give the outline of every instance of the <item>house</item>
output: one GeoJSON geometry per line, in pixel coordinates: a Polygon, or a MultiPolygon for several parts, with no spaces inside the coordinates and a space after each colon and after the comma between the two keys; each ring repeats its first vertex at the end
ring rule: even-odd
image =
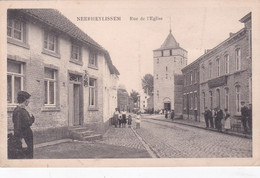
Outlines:
{"type": "Polygon", "coordinates": [[[7,32],[7,93],[8,115],[8,129],[11,131],[13,127],[11,118],[12,112],[17,104],[16,95],[19,90],[25,90],[31,94],[31,102],[28,109],[34,114],[36,120],[32,127],[36,138],[35,143],[67,137],[69,128],[87,126],[99,133],[104,133],[108,125],[109,119],[114,111],[114,108],[117,104],[117,85],[119,72],[113,64],[108,52],[101,46],[58,11],[53,9],[8,9],[7,32]]]}
{"type": "Polygon", "coordinates": [[[251,13],[249,13],[239,21],[244,24],[244,28],[235,33],[230,33],[229,39],[228,38],[212,49],[208,51],[198,59],[199,63],[200,77],[199,75],[200,87],[200,115],[203,115],[204,111],[204,106],[212,109],[219,106],[222,110],[227,109],[230,113],[233,120],[235,120],[241,116],[241,101],[245,101],[246,105],[251,104],[252,102],[252,65],[251,26],[251,13]]]}

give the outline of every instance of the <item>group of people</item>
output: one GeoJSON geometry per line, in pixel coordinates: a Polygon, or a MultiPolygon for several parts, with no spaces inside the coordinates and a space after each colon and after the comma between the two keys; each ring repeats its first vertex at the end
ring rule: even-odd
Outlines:
{"type": "MultiPolygon", "coordinates": [[[[206,126],[206,128],[210,128],[209,127],[217,129],[220,133],[221,132],[223,127],[226,132],[231,129],[231,116],[227,109],[224,109],[224,113],[219,107],[214,108],[216,109],[211,110],[206,107],[205,108],[204,115],[206,126]]],[[[246,106],[244,101],[242,101],[241,104],[241,120],[243,125],[244,131],[246,134],[248,131],[248,126],[251,132],[252,130],[252,112],[251,105],[250,103],[249,108],[246,106]]]]}
{"type": "Polygon", "coordinates": [[[174,114],[175,116],[174,110],[164,110],[165,118],[168,119],[169,118],[173,120],[174,118],[174,114]]]}
{"type": "Polygon", "coordinates": [[[132,116],[130,115],[128,115],[128,118],[126,112],[124,109],[121,113],[116,107],[112,120],[113,123],[112,124],[116,126],[114,127],[119,127],[126,128],[126,124],[128,124],[128,127],[131,127],[132,123],[132,116]]]}
{"type": "Polygon", "coordinates": [[[204,116],[206,125],[206,128],[209,128],[209,125],[212,128],[216,128],[220,133],[222,130],[222,126],[224,127],[225,131],[227,131],[231,129],[231,120],[230,115],[227,108],[226,110],[225,108],[224,112],[218,107],[214,108],[216,109],[211,110],[206,107],[205,108],[204,116]]]}

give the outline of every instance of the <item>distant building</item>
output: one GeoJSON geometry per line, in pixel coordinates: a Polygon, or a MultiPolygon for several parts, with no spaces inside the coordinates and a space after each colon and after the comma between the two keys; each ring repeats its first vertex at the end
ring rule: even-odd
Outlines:
{"type": "Polygon", "coordinates": [[[129,109],[129,95],[124,85],[120,84],[118,87],[117,92],[117,109],[118,107],[119,111],[124,111],[122,110],[128,111],[129,109]]]}
{"type": "Polygon", "coordinates": [[[154,67],[153,71],[154,81],[154,109],[155,111],[163,109],[172,110],[170,109],[175,109],[174,102],[175,102],[174,91],[175,85],[174,87],[175,74],[182,74],[181,69],[187,65],[187,51],[180,47],[179,43],[175,39],[170,31],[169,35],[159,49],[153,50],[153,61],[154,67]]]}
{"type": "Polygon", "coordinates": [[[117,102],[116,98],[117,94],[117,85],[119,72],[113,64],[108,52],[74,24],[59,12],[52,9],[14,9],[8,10],[7,19],[7,88],[8,128],[11,132],[13,128],[12,119],[12,113],[17,104],[17,91],[24,90],[31,94],[31,102],[29,106],[36,119],[32,127],[35,137],[35,143],[45,141],[64,138],[68,135],[68,128],[71,127],[89,126],[99,132],[103,133],[108,126],[109,119],[112,115],[117,102]]]}
{"type": "MultiPolygon", "coordinates": [[[[244,28],[235,33],[230,33],[230,37],[212,49],[208,51],[198,59],[199,63],[200,73],[200,115],[202,115],[204,111],[205,106],[212,109],[218,106],[223,110],[227,108],[231,114],[232,118],[236,118],[241,116],[241,101],[245,101],[246,105],[252,103],[252,66],[251,25],[251,13],[249,13],[239,21],[245,24],[244,28]]],[[[195,65],[194,63],[191,65],[195,65]]]]}
{"type": "Polygon", "coordinates": [[[199,64],[200,60],[198,59],[185,67],[182,69],[184,81],[183,86],[183,118],[186,119],[191,119],[196,121],[200,121],[200,111],[199,113],[200,105],[200,99],[199,101],[200,95],[200,75],[199,71],[200,67],[199,64]]]}

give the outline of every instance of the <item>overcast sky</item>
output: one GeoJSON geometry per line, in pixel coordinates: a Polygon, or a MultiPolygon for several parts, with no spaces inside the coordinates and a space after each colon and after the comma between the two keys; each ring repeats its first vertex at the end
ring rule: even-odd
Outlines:
{"type": "Polygon", "coordinates": [[[188,64],[195,60],[204,53],[204,50],[213,48],[228,37],[230,32],[236,32],[243,28],[243,24],[239,22],[242,17],[251,11],[250,8],[226,7],[221,7],[217,6],[211,7],[199,6],[193,7],[171,4],[163,4],[163,1],[159,8],[155,6],[148,6],[142,4],[127,6],[122,6],[121,8],[109,6],[105,8],[97,8],[101,6],[80,6],[68,8],[59,8],[60,11],[74,23],[97,42],[109,51],[111,57],[114,64],[120,72],[120,83],[124,84],[129,92],[131,89],[140,90],[140,76],[144,76],[147,72],[153,74],[153,50],[159,48],[166,38],[169,33],[170,27],[170,18],[171,22],[172,33],[180,46],[188,51],[188,64]],[[95,17],[97,16],[120,16],[122,20],[117,22],[93,21],[76,21],[77,17],[95,17]],[[163,18],[163,20],[157,21],[130,21],[130,17],[146,17],[151,16],[163,18]],[[140,73],[138,67],[138,61],[140,58],[140,73]]]}

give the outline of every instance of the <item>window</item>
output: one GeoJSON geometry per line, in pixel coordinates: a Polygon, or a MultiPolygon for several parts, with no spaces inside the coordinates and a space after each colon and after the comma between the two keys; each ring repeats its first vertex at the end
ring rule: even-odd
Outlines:
{"type": "Polygon", "coordinates": [[[209,79],[211,79],[212,75],[212,63],[209,63],[209,79]]]}
{"type": "Polygon", "coordinates": [[[164,52],[162,50],[161,52],[161,56],[164,56],[164,52]]]}
{"type": "Polygon", "coordinates": [[[183,108],[185,111],[186,107],[186,94],[184,94],[183,97],[183,108]]]}
{"type": "Polygon", "coordinates": [[[221,76],[220,75],[220,59],[219,58],[216,60],[217,64],[217,77],[221,76]]]}
{"type": "Polygon", "coordinates": [[[47,105],[56,105],[56,99],[57,83],[57,71],[53,69],[47,68],[45,68],[44,71],[44,93],[45,99],[44,104],[47,105]]]}
{"type": "Polygon", "coordinates": [[[217,89],[216,92],[216,102],[218,103],[216,103],[219,108],[220,108],[220,89],[217,89]]]}
{"type": "Polygon", "coordinates": [[[72,45],[71,52],[71,59],[78,61],[81,61],[81,48],[80,47],[76,45],[72,45]]]}
{"type": "Polygon", "coordinates": [[[166,67],[166,72],[168,69],[166,65],[166,67]]]}
{"type": "Polygon", "coordinates": [[[159,99],[159,90],[157,90],[157,95],[159,99]]]}
{"type": "Polygon", "coordinates": [[[17,93],[22,90],[23,90],[23,83],[24,79],[23,70],[23,65],[24,64],[15,62],[9,61],[7,63],[7,100],[8,104],[16,104],[17,102],[17,93]]]}
{"type": "Polygon", "coordinates": [[[44,49],[45,49],[52,52],[57,52],[57,36],[53,33],[45,31],[44,34],[44,49]]]}
{"type": "Polygon", "coordinates": [[[194,110],[197,110],[197,92],[195,92],[194,95],[194,104],[193,107],[194,105],[194,110]]]}
{"type": "Polygon", "coordinates": [[[250,77],[248,83],[249,81],[249,104],[252,104],[252,77],[250,77]]]}
{"type": "Polygon", "coordinates": [[[240,86],[236,86],[235,89],[235,95],[236,99],[235,97],[236,105],[236,113],[240,113],[240,99],[241,101],[240,96],[240,86]]]}
{"type": "Polygon", "coordinates": [[[25,27],[24,23],[19,20],[13,19],[8,19],[7,22],[7,36],[16,40],[23,41],[24,41],[25,31],[25,27]]]}
{"type": "Polygon", "coordinates": [[[206,104],[205,101],[206,103],[205,92],[202,92],[203,102],[203,108],[207,107],[206,106],[206,104]]]}
{"type": "Polygon", "coordinates": [[[192,85],[193,81],[193,73],[191,71],[190,76],[190,85],[192,85]]]}
{"type": "Polygon", "coordinates": [[[194,72],[194,83],[198,82],[197,81],[197,77],[196,74],[197,74],[195,70],[194,72]]]}
{"type": "Polygon", "coordinates": [[[168,74],[166,74],[166,79],[168,79],[168,74]]]}
{"type": "Polygon", "coordinates": [[[157,58],[157,64],[159,64],[159,58],[157,58]]]}
{"type": "Polygon", "coordinates": [[[193,107],[193,96],[191,92],[190,97],[190,109],[194,108],[193,107]]]}
{"type": "Polygon", "coordinates": [[[225,67],[224,71],[225,69],[225,74],[228,74],[229,72],[229,55],[225,55],[224,58],[224,64],[225,62],[224,69],[225,67]]]}
{"type": "Polygon", "coordinates": [[[209,92],[210,96],[210,108],[213,109],[213,92],[211,91],[209,92]]]}
{"type": "Polygon", "coordinates": [[[90,52],[89,57],[89,65],[92,66],[97,67],[97,54],[93,52],[90,52]]]}
{"type": "Polygon", "coordinates": [[[170,50],[170,56],[172,56],[172,50],[170,50]]]}
{"type": "Polygon", "coordinates": [[[96,79],[90,78],[89,81],[89,106],[95,107],[97,102],[97,98],[96,91],[97,90],[96,83],[96,79]]]}
{"type": "Polygon", "coordinates": [[[183,78],[184,80],[184,86],[186,86],[186,78],[185,74],[183,78]]]}
{"type": "Polygon", "coordinates": [[[225,88],[225,108],[229,110],[229,89],[227,88],[225,88]]]}
{"type": "Polygon", "coordinates": [[[158,74],[156,74],[156,79],[158,79],[158,74]]]}
{"type": "Polygon", "coordinates": [[[241,63],[240,65],[241,61],[241,52],[240,48],[239,48],[235,50],[235,59],[236,71],[237,71],[241,69],[241,63]]]}

